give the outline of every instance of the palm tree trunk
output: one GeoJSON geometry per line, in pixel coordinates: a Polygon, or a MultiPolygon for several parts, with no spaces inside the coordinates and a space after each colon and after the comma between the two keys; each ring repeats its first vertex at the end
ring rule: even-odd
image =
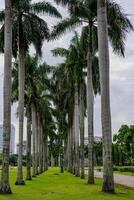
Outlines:
{"type": "Polygon", "coordinates": [[[45,157],[46,155],[45,160],[45,169],[47,172],[48,168],[48,138],[49,137],[45,136],[45,154],[46,152],[45,157]]]}
{"type": "MultiPolygon", "coordinates": [[[[67,158],[67,152],[68,142],[68,138],[67,136],[64,140],[64,151],[63,149],[64,153],[64,169],[67,170],[67,161],[68,163],[67,158]]],[[[59,163],[59,162],[58,161],[58,163],[59,163]]],[[[59,167],[59,164],[58,165],[59,167]]]]}
{"type": "Polygon", "coordinates": [[[114,192],[113,170],[112,157],[112,146],[111,127],[111,119],[110,100],[109,77],[109,57],[108,38],[107,18],[106,7],[106,0],[98,0],[98,6],[97,10],[98,14],[98,34],[99,54],[99,67],[100,73],[101,93],[101,110],[102,124],[103,144],[103,186],[102,190],[105,192],[114,192]]]}
{"type": "MultiPolygon", "coordinates": [[[[42,171],[46,171],[47,169],[47,137],[48,136],[44,135],[43,140],[43,167],[44,165],[43,169],[45,169],[42,171]]],[[[53,159],[51,154],[51,167],[53,163],[53,159]]]]}
{"type": "Polygon", "coordinates": [[[35,177],[36,176],[35,167],[35,130],[36,132],[35,128],[35,125],[36,121],[35,123],[36,119],[36,113],[34,104],[32,104],[32,130],[33,144],[32,160],[32,176],[35,177]]]}
{"type": "Polygon", "coordinates": [[[72,131],[72,135],[71,133],[72,137],[71,136],[72,143],[72,174],[75,174],[75,105],[74,107],[73,118],[72,131]]]}
{"type": "Polygon", "coordinates": [[[38,168],[38,123],[37,110],[36,112],[35,125],[35,171],[36,175],[39,175],[38,168]]]}
{"type": "Polygon", "coordinates": [[[42,163],[43,167],[43,173],[45,170],[45,161],[44,150],[45,152],[44,143],[44,137],[42,141],[43,143],[42,149],[43,153],[42,157],[43,155],[42,159],[43,165],[42,163]]]}
{"type": "Polygon", "coordinates": [[[80,100],[79,107],[80,111],[79,113],[80,129],[80,156],[81,160],[80,158],[81,164],[81,179],[84,179],[85,178],[84,167],[84,87],[83,80],[80,85],[80,100]]]}
{"type": "Polygon", "coordinates": [[[40,174],[40,162],[41,152],[40,151],[41,141],[40,136],[41,138],[40,127],[40,121],[39,112],[37,112],[37,128],[38,136],[37,134],[38,139],[37,143],[38,141],[38,150],[37,154],[38,160],[38,174],[40,174]]]}
{"type": "Polygon", "coordinates": [[[27,160],[26,165],[27,169],[26,174],[26,180],[31,180],[32,179],[31,176],[31,109],[28,109],[31,107],[27,108],[27,160]]]}
{"type": "Polygon", "coordinates": [[[11,194],[11,189],[9,183],[9,163],[10,143],[10,139],[11,119],[11,75],[12,55],[12,17],[11,4],[11,0],[5,0],[5,46],[4,65],[4,96],[3,103],[4,101],[3,124],[3,154],[2,169],[2,173],[0,187],[0,193],[3,194],[11,194]]]}
{"type": "Polygon", "coordinates": [[[87,109],[88,127],[88,159],[89,163],[88,174],[88,183],[90,184],[94,184],[94,151],[93,153],[94,145],[94,130],[93,126],[94,112],[94,98],[93,87],[92,70],[92,23],[93,22],[89,23],[89,44],[87,56],[87,109]]]}
{"type": "Polygon", "coordinates": [[[41,174],[43,171],[43,161],[42,163],[43,159],[43,137],[42,133],[43,135],[42,131],[40,119],[38,119],[39,133],[38,132],[39,136],[39,173],[41,174]]]}
{"type": "Polygon", "coordinates": [[[71,168],[72,164],[72,160],[71,156],[72,158],[71,149],[71,126],[68,130],[68,134],[67,143],[67,153],[66,151],[67,157],[67,170],[70,172],[72,172],[72,166],[71,168]]]}
{"type": "Polygon", "coordinates": [[[76,87],[75,96],[75,114],[74,112],[75,118],[75,127],[74,125],[75,129],[75,174],[76,176],[80,176],[80,166],[79,151],[79,109],[78,94],[78,90],[76,87]]]}
{"type": "Polygon", "coordinates": [[[24,46],[23,35],[22,24],[22,20],[20,16],[19,23],[19,109],[18,113],[19,117],[19,145],[18,162],[18,168],[17,179],[15,184],[18,185],[23,185],[25,184],[23,178],[23,168],[22,164],[23,148],[23,131],[24,113],[24,95],[25,77],[25,55],[24,46]]]}
{"type": "Polygon", "coordinates": [[[68,159],[67,163],[68,167],[68,171],[71,173],[73,173],[73,157],[74,153],[73,151],[74,147],[73,149],[74,145],[74,139],[73,135],[74,137],[73,130],[73,122],[74,120],[72,115],[74,114],[71,112],[70,111],[68,115],[69,123],[69,127],[70,125],[68,132],[68,141],[67,156],[67,161],[68,159]]]}

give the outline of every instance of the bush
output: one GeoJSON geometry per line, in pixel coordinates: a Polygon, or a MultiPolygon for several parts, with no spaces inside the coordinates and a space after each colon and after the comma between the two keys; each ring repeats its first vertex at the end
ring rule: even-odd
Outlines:
{"type": "Polygon", "coordinates": [[[96,171],[101,172],[102,170],[101,166],[100,168],[96,168],[96,171]]]}
{"type": "Polygon", "coordinates": [[[134,173],[134,167],[121,167],[120,170],[120,172],[129,172],[134,173]]]}
{"type": "Polygon", "coordinates": [[[113,167],[113,171],[119,171],[121,169],[118,167],[113,167]]]}

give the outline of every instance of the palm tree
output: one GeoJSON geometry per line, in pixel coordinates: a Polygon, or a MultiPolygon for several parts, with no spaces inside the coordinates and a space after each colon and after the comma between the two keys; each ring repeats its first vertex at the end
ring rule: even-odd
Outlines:
{"type": "MultiPolygon", "coordinates": [[[[93,131],[93,102],[94,98],[93,93],[93,87],[91,79],[92,79],[92,60],[94,53],[94,48],[93,50],[94,45],[92,44],[94,35],[93,32],[97,32],[97,26],[96,28],[97,20],[97,0],[91,1],[86,0],[84,1],[80,0],[76,1],[70,0],[71,1],[61,0],[54,0],[58,3],[60,3],[64,5],[68,5],[70,14],[70,18],[68,18],[64,20],[54,27],[54,29],[51,35],[52,38],[57,38],[68,30],[69,30],[79,26],[77,25],[82,25],[82,23],[87,23],[89,34],[89,45],[87,55],[87,102],[88,124],[88,128],[89,150],[89,164],[88,179],[88,183],[94,183],[94,173],[93,152],[93,140],[94,136],[93,131]]],[[[116,3],[112,1],[108,0],[106,3],[106,5],[108,16],[108,34],[114,51],[120,55],[124,55],[124,41],[127,33],[131,28],[132,30],[132,26],[126,15],[122,11],[121,7],[116,3]]]]}
{"type": "MultiPolygon", "coordinates": [[[[33,58],[28,55],[27,55],[25,59],[25,68],[26,72],[25,83],[28,83],[26,84],[25,85],[25,93],[24,98],[25,102],[24,102],[26,113],[25,111],[25,115],[27,119],[27,163],[26,180],[31,180],[31,122],[32,110],[31,106],[32,92],[31,85],[30,83],[32,71],[34,71],[37,64],[37,58],[33,58]]],[[[18,100],[18,79],[19,63],[18,58],[16,61],[15,59],[14,66],[12,72],[13,81],[12,84],[12,102],[17,102],[18,100]]]]}
{"type": "MultiPolygon", "coordinates": [[[[16,50],[18,49],[19,55],[19,107],[18,111],[19,119],[19,145],[18,166],[18,170],[17,179],[15,184],[18,185],[23,185],[24,183],[23,179],[22,166],[22,157],[23,135],[23,130],[24,108],[24,92],[25,72],[25,55],[28,50],[30,44],[33,43],[36,49],[37,53],[37,54],[41,55],[41,48],[44,38],[48,39],[49,34],[49,30],[48,29],[47,24],[44,20],[37,16],[39,13],[42,14],[46,13],[56,17],[60,18],[61,16],[57,10],[51,4],[44,1],[37,3],[32,3],[31,0],[27,0],[25,1],[14,1],[12,2],[12,6],[14,11],[13,16],[13,47],[16,47],[15,51],[16,50]]],[[[2,15],[3,13],[2,11],[0,14],[2,15]]],[[[3,24],[2,29],[4,26],[3,24]]]]}
{"type": "MultiPolygon", "coordinates": [[[[48,75],[51,71],[50,66],[45,63],[44,62],[41,66],[40,64],[37,56],[33,57],[29,56],[31,55],[26,55],[25,62],[25,69],[26,73],[25,84],[25,88],[24,103],[26,112],[27,122],[27,171],[26,178],[27,180],[31,180],[31,116],[32,118],[32,125],[33,147],[33,156],[32,154],[33,162],[33,175],[34,177],[37,173],[38,167],[39,165],[39,173],[42,173],[43,169],[43,163],[42,159],[43,155],[42,148],[43,150],[44,139],[45,141],[43,126],[47,127],[47,120],[49,119],[45,119],[48,117],[49,109],[48,110],[44,110],[44,106],[45,106],[49,107],[49,103],[51,95],[52,94],[46,93],[51,91],[49,91],[50,83],[50,78],[49,80],[47,73],[48,75]],[[36,129],[38,129],[38,143],[36,143],[39,147],[39,149],[35,149],[35,144],[36,129]],[[35,126],[37,122],[38,126],[35,126]],[[36,155],[36,160],[35,157],[35,153],[36,155]]],[[[19,66],[18,61],[15,61],[12,76],[13,74],[12,95],[12,100],[17,102],[18,98],[18,75],[17,77],[18,71],[19,66]]],[[[45,143],[45,149],[47,153],[47,143],[45,143]]],[[[45,160],[47,160],[46,155],[45,156],[45,160]]],[[[45,169],[47,168],[46,166],[45,169]]]]}
{"type": "Polygon", "coordinates": [[[74,159],[75,163],[74,171],[76,176],[79,176],[81,170],[81,179],[82,178],[84,178],[84,125],[84,121],[85,107],[84,103],[85,101],[84,96],[85,92],[84,76],[83,69],[85,66],[85,59],[84,55],[85,51],[81,51],[83,50],[81,46],[82,42],[79,37],[77,33],[75,33],[75,35],[72,40],[69,49],[59,48],[52,50],[54,56],[58,56],[59,55],[63,57],[64,55],[65,59],[65,64],[56,70],[59,71],[57,79],[59,80],[59,82],[60,86],[56,86],[61,88],[58,92],[60,95],[60,99],[63,104],[59,104],[63,106],[64,107],[60,107],[60,111],[63,109],[62,113],[65,115],[67,114],[68,116],[68,129],[67,142],[68,140],[67,151],[68,151],[66,157],[68,164],[68,165],[67,169],[72,172],[70,161],[74,159]],[[63,72],[65,77],[68,77],[68,80],[65,78],[66,81],[61,81],[65,79],[60,80],[60,75],[61,73],[63,78],[63,72]],[[76,153],[71,153],[71,151],[70,145],[74,143],[74,148],[72,151],[76,151],[74,152],[76,153]],[[79,132],[80,134],[80,149],[79,146],[79,132]],[[71,157],[73,154],[76,156],[75,157],[71,159],[71,157]],[[61,95],[63,92],[63,100],[61,99],[61,95]],[[79,171],[80,166],[78,165],[81,163],[81,169],[79,171]],[[71,141],[71,137],[73,137],[73,141],[71,141]],[[69,105],[71,105],[70,101],[72,102],[72,106],[69,105]],[[79,122],[80,120],[80,124],[79,126],[79,122]],[[70,127],[73,126],[73,128],[70,127]],[[71,85],[69,84],[72,83],[71,85]],[[80,159],[80,163],[79,162],[80,159]]]}
{"type": "Polygon", "coordinates": [[[107,18],[106,5],[106,1],[104,0],[98,0],[98,5],[97,9],[98,15],[98,36],[99,56],[99,62],[100,74],[101,94],[101,116],[102,124],[103,144],[103,186],[102,190],[105,192],[114,192],[114,182],[113,177],[112,150],[112,145],[111,124],[111,120],[110,99],[109,78],[109,56],[108,39],[107,18]]]}
{"type": "MultiPolygon", "coordinates": [[[[53,73],[53,88],[52,92],[54,95],[54,101],[55,109],[54,113],[56,118],[58,133],[63,136],[64,140],[69,142],[68,143],[65,154],[65,168],[69,171],[73,173],[74,173],[75,165],[75,154],[74,149],[75,144],[73,127],[74,123],[73,121],[74,107],[74,82],[72,76],[73,78],[73,68],[68,66],[66,61],[65,62],[56,67],[53,73]]],[[[59,55],[62,56],[67,56],[69,52],[68,49],[58,48],[53,50],[52,51],[55,56],[59,55]]]]}
{"type": "Polygon", "coordinates": [[[4,111],[3,130],[3,155],[2,174],[0,186],[0,193],[5,194],[11,194],[11,189],[9,183],[9,163],[10,143],[10,139],[11,119],[11,76],[12,56],[12,15],[11,0],[5,0],[5,37],[4,46],[5,50],[4,61],[5,62],[4,67],[4,111]]]}

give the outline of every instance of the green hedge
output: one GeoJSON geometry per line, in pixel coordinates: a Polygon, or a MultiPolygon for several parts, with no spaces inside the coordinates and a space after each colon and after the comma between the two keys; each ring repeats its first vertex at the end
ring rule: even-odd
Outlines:
{"type": "Polygon", "coordinates": [[[113,170],[116,171],[125,172],[129,172],[134,173],[134,166],[122,167],[115,167],[117,166],[113,167],[113,170]]]}
{"type": "Polygon", "coordinates": [[[120,169],[120,168],[115,166],[114,168],[113,166],[113,171],[119,171],[120,169]]]}
{"type": "Polygon", "coordinates": [[[134,173],[134,167],[122,167],[121,169],[120,167],[120,172],[129,172],[134,173]]]}

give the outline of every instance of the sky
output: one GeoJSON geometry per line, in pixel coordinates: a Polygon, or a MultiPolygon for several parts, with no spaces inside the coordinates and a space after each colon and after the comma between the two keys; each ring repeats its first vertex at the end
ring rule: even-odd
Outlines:
{"type": "MultiPolygon", "coordinates": [[[[112,133],[116,133],[122,124],[127,124],[129,125],[134,124],[134,44],[133,46],[134,38],[134,32],[129,33],[125,42],[126,48],[125,54],[125,58],[119,57],[113,53],[110,46],[110,86],[111,104],[112,126],[112,133]]],[[[42,49],[43,54],[42,61],[46,61],[49,64],[53,65],[61,62],[61,58],[54,58],[50,52],[52,48],[59,47],[68,47],[72,36],[73,36],[73,32],[71,32],[57,40],[50,43],[44,42],[42,49]]],[[[101,117],[100,98],[98,95],[95,100],[94,129],[95,135],[101,136],[101,117]]],[[[127,13],[132,23],[134,22],[134,1],[130,0],[116,0],[116,2],[120,4],[123,8],[123,12],[127,13]]],[[[3,55],[0,55],[0,123],[2,123],[3,117],[3,63],[3,55]]],[[[16,128],[16,144],[18,140],[18,120],[16,116],[16,112],[17,104],[12,107],[12,122],[16,128]]],[[[49,23],[50,29],[58,21],[45,15],[43,18],[49,23]]],[[[61,13],[64,17],[67,16],[66,10],[63,8],[58,6],[57,8],[61,13]]],[[[0,0],[0,11],[4,6],[4,0],[0,0]]],[[[26,121],[25,119],[24,128],[24,140],[26,135],[26,121]]],[[[86,136],[87,134],[87,122],[86,125],[86,136]]],[[[31,48],[31,52],[34,53],[33,48],[31,48]]],[[[53,2],[52,0],[48,1],[53,2]]],[[[33,0],[38,1],[39,0],[33,0]]]]}

